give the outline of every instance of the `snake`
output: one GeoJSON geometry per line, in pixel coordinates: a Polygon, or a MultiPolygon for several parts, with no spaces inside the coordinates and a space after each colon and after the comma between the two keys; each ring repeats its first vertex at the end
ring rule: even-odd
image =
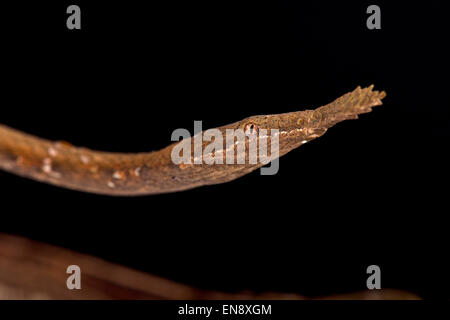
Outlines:
{"type": "MultiPolygon", "coordinates": [[[[242,130],[245,134],[243,158],[250,159],[250,143],[264,135],[269,146],[277,146],[277,152],[271,151],[265,161],[237,161],[238,152],[234,152],[232,163],[216,161],[209,163],[205,161],[182,161],[178,163],[173,160],[173,153],[181,144],[194,146],[195,137],[187,137],[157,151],[137,153],[122,153],[97,151],[75,146],[63,141],[51,141],[27,134],[4,125],[0,125],[0,169],[27,178],[61,187],[84,192],[114,196],[140,196],[183,191],[197,187],[224,183],[234,180],[262,167],[304,144],[325,134],[328,129],[340,122],[351,119],[357,119],[358,115],[370,112],[373,107],[381,105],[386,92],[373,90],[374,85],[364,88],[359,87],[328,104],[315,109],[276,114],[251,116],[234,123],[215,128],[215,132],[222,133],[225,141],[228,130],[242,130]]],[[[200,139],[204,157],[214,159],[227,156],[228,152],[238,150],[237,143],[221,148],[207,148],[216,141],[209,139],[200,139]]],[[[196,134],[203,138],[207,130],[196,134]]],[[[189,154],[189,160],[195,160],[195,155],[189,154]]],[[[257,152],[264,144],[257,143],[257,152]]]]}

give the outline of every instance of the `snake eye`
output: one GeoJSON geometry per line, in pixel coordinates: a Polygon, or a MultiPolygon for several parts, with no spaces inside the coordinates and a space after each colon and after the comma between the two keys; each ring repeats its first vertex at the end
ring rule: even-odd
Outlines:
{"type": "Polygon", "coordinates": [[[247,135],[254,135],[258,133],[258,128],[255,124],[251,123],[250,123],[245,126],[244,133],[247,135]]]}

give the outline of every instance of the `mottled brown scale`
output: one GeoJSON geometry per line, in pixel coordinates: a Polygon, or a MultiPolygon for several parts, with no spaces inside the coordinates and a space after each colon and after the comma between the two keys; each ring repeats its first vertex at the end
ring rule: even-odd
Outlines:
{"type": "MultiPolygon", "coordinates": [[[[253,164],[219,164],[212,165],[202,164],[173,164],[171,157],[171,152],[177,142],[161,150],[147,153],[129,154],[101,152],[75,147],[67,143],[49,141],[26,134],[4,126],[0,125],[0,169],[25,177],[59,186],[81,191],[110,195],[134,196],[181,191],[201,186],[228,182],[244,175],[264,165],[263,163],[253,164]]],[[[381,99],[385,96],[384,92],[373,91],[373,86],[363,89],[359,87],[352,92],[348,93],[329,104],[313,110],[302,111],[271,115],[253,116],[219,128],[223,135],[225,149],[225,129],[239,129],[253,133],[265,128],[269,133],[274,129],[279,130],[279,157],[303,144],[322,135],[331,127],[339,122],[350,119],[357,119],[358,114],[370,112],[372,107],[382,104],[381,99]]],[[[211,142],[207,141],[202,143],[203,149],[211,142]]],[[[248,159],[248,140],[246,146],[246,159],[248,159]]],[[[271,142],[269,137],[268,141],[269,147],[271,142]]]]}

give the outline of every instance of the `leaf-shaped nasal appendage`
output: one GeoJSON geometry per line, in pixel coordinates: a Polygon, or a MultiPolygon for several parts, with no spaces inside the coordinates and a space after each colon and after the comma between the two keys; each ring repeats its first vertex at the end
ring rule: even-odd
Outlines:
{"type": "Polygon", "coordinates": [[[312,127],[323,128],[329,128],[339,122],[350,119],[357,119],[359,114],[367,113],[371,111],[371,108],[382,104],[382,100],[387,94],[383,91],[372,91],[374,86],[372,85],[363,89],[358,86],[355,90],[342,96],[331,103],[314,110],[311,114],[308,122],[312,127]]]}

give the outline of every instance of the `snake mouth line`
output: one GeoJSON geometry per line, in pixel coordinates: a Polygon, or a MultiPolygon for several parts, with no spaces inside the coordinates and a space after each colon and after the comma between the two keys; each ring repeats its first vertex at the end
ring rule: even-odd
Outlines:
{"type": "MultiPolygon", "coordinates": [[[[251,129],[227,129],[225,132],[218,129],[210,129],[203,132],[192,137],[184,135],[183,140],[172,148],[171,156],[172,162],[177,165],[181,165],[184,169],[187,165],[214,165],[255,164],[259,163],[266,164],[278,157],[279,151],[279,139],[280,133],[278,129],[262,129],[251,123],[251,129]]],[[[187,130],[177,129],[186,134],[187,130]]],[[[179,137],[179,134],[174,135],[179,137]]]]}

